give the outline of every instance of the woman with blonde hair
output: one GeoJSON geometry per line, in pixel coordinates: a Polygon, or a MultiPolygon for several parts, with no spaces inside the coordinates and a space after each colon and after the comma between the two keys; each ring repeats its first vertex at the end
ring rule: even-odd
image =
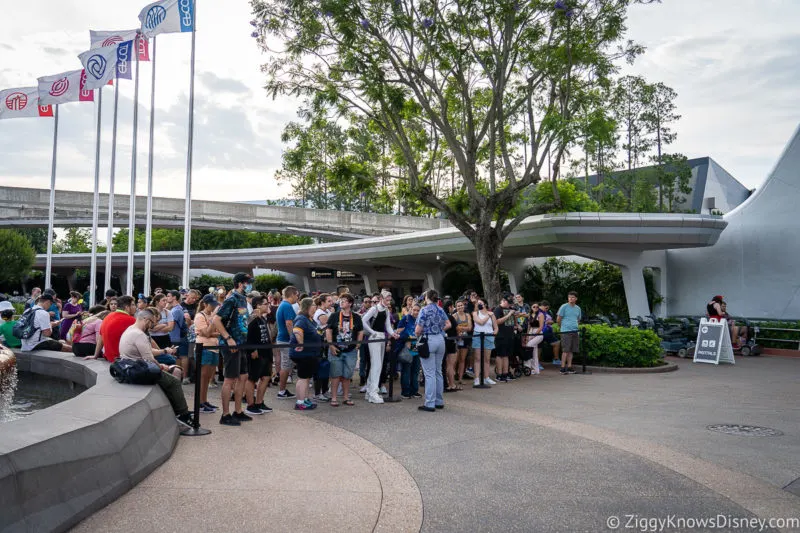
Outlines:
{"type": "MultiPolygon", "coordinates": [[[[377,340],[398,337],[393,328],[391,323],[389,306],[393,297],[389,291],[383,290],[377,304],[372,306],[362,317],[364,330],[369,336],[369,340],[377,340]]],[[[368,402],[380,404],[385,402],[379,393],[379,383],[384,359],[386,342],[370,342],[368,346],[370,357],[370,369],[367,381],[365,398],[368,402]]]]}

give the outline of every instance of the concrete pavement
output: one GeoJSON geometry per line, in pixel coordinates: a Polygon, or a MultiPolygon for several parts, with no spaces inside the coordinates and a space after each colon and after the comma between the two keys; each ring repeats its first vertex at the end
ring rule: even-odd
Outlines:
{"type": "MultiPolygon", "coordinates": [[[[800,360],[772,357],[737,359],[737,366],[700,365],[678,359],[678,372],[648,375],[559,375],[550,366],[543,374],[481,391],[472,389],[445,395],[446,409],[435,413],[420,413],[417,400],[377,406],[358,401],[355,407],[321,405],[312,413],[294,413],[290,402],[268,401],[277,411],[240,428],[219,427],[216,415],[203,415],[203,422],[215,432],[209,437],[182,438],[173,458],[127,495],[78,526],[77,531],[168,531],[189,521],[212,531],[223,530],[222,517],[231,516],[230,530],[309,531],[313,530],[462,532],[467,531],[608,531],[608,520],[618,516],[623,526],[649,527],[644,519],[700,519],[712,517],[760,519],[800,517],[800,497],[790,492],[793,482],[800,477],[800,393],[796,386],[800,360]],[[723,423],[760,425],[784,432],[776,437],[737,436],[710,432],[706,426],[723,423]],[[161,502],[162,511],[141,512],[147,502],[161,502]],[[254,452],[264,460],[235,466],[254,452]],[[221,462],[232,450],[237,460],[221,462]],[[198,472],[188,472],[188,463],[198,464],[198,472]],[[223,509],[241,510],[229,515],[223,509]]],[[[740,531],[800,530],[781,522],[740,531]]],[[[690,530],[665,523],[661,531],[690,530]]]]}

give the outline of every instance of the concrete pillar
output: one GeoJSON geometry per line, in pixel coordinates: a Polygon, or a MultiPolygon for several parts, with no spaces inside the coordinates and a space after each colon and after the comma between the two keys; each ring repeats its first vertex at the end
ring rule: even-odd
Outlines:
{"type": "Polygon", "coordinates": [[[68,289],[71,291],[77,290],[76,285],[77,287],[77,277],[76,272],[75,270],[71,270],[67,275],[66,277],[68,285],[68,289]]]}
{"type": "Polygon", "coordinates": [[[365,289],[367,294],[370,295],[377,291],[378,291],[377,274],[376,270],[368,270],[370,271],[360,272],[359,273],[362,277],[364,283],[365,289]]]}
{"type": "Polygon", "coordinates": [[[660,303],[655,304],[653,312],[656,315],[660,317],[664,317],[668,316],[668,299],[667,278],[665,270],[663,267],[652,267],[654,286],[658,292],[662,299],[660,303]]]}
{"type": "Polygon", "coordinates": [[[443,277],[442,270],[438,265],[429,270],[425,274],[425,287],[423,287],[424,290],[431,289],[441,290],[441,285],[443,277]]]}
{"type": "Polygon", "coordinates": [[[638,316],[645,316],[650,314],[642,265],[638,261],[631,265],[620,265],[628,308],[630,318],[638,316]]]}
{"type": "Polygon", "coordinates": [[[519,292],[524,282],[524,277],[527,264],[525,259],[507,259],[503,261],[502,266],[503,270],[507,273],[509,282],[510,291],[515,294],[519,292]]]}
{"type": "Polygon", "coordinates": [[[302,279],[303,289],[307,294],[311,294],[311,280],[310,273],[305,273],[307,274],[302,275],[302,279]]]}

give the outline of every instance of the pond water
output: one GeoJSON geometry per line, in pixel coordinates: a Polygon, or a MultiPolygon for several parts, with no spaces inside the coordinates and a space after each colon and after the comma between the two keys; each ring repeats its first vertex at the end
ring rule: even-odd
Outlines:
{"type": "Polygon", "coordinates": [[[18,372],[16,378],[16,387],[6,392],[4,399],[0,399],[0,423],[16,420],[30,415],[38,411],[74,397],[87,389],[82,386],[69,381],[26,372],[18,372]]]}

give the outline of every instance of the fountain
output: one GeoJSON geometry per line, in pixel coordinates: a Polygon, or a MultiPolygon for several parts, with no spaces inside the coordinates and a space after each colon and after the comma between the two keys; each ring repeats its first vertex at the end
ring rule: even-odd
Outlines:
{"type": "Polygon", "coordinates": [[[2,413],[12,402],[17,382],[17,377],[16,356],[11,350],[3,346],[0,346],[0,419],[2,419],[2,413]]]}

